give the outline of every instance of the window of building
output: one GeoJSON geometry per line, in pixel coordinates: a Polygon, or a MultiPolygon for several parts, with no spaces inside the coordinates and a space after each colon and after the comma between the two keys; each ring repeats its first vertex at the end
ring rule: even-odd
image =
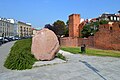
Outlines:
{"type": "Polygon", "coordinates": [[[114,17],[115,22],[116,21],[116,17],[114,17]]]}
{"type": "Polygon", "coordinates": [[[0,32],[2,32],[2,27],[0,27],[0,32]]]}
{"type": "Polygon", "coordinates": [[[108,18],[105,18],[105,20],[108,20],[108,18]]]}
{"type": "Polygon", "coordinates": [[[118,17],[117,16],[117,21],[120,21],[120,18],[118,17]]]}
{"type": "Polygon", "coordinates": [[[6,23],[7,27],[11,27],[10,26],[7,22],[7,25],[6,23]]]}
{"type": "Polygon", "coordinates": [[[110,27],[110,30],[112,30],[112,27],[110,27]]]}
{"type": "Polygon", "coordinates": [[[0,26],[2,26],[2,22],[0,22],[0,26]]]}
{"type": "Polygon", "coordinates": [[[4,26],[4,23],[2,23],[2,26],[4,26]]]}
{"type": "Polygon", "coordinates": [[[4,26],[6,26],[6,23],[4,23],[4,26]]]}
{"type": "Polygon", "coordinates": [[[3,26],[3,21],[1,25],[3,26]]]}
{"type": "Polygon", "coordinates": [[[3,33],[4,31],[4,26],[3,28],[3,33]]]}
{"type": "Polygon", "coordinates": [[[3,26],[5,26],[5,23],[3,23],[3,26]]]}
{"type": "Polygon", "coordinates": [[[113,20],[113,17],[111,15],[110,19],[113,20]]]}

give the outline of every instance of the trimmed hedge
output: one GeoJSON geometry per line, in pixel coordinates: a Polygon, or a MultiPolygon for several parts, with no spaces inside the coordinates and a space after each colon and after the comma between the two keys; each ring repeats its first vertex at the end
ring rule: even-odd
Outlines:
{"type": "Polygon", "coordinates": [[[4,64],[5,67],[9,69],[16,70],[16,69],[19,70],[31,69],[33,64],[34,64],[35,61],[37,61],[31,53],[31,47],[32,39],[25,39],[21,40],[18,40],[11,49],[11,50],[8,57],[7,58],[4,64]]]}

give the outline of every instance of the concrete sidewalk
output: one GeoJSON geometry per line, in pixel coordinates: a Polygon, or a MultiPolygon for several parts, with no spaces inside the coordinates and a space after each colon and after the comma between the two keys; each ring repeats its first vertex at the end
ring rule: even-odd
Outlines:
{"type": "Polygon", "coordinates": [[[50,61],[38,61],[34,63],[33,68],[36,67],[40,67],[50,65],[52,65],[64,63],[68,62],[61,59],[57,58],[54,59],[50,61]]]}
{"type": "Polygon", "coordinates": [[[3,66],[6,59],[9,53],[11,48],[15,42],[16,41],[11,41],[13,42],[9,42],[4,44],[0,46],[0,73],[6,72],[9,71],[11,71],[7,69],[3,66]]]}
{"type": "Polygon", "coordinates": [[[107,57],[103,57],[89,56],[77,54],[71,54],[71,53],[60,50],[59,53],[64,54],[62,55],[66,56],[68,61],[65,63],[53,65],[51,65],[39,67],[34,68],[30,70],[26,70],[20,71],[15,70],[10,72],[1,73],[0,76],[0,80],[119,80],[120,78],[120,58],[107,57]]]}

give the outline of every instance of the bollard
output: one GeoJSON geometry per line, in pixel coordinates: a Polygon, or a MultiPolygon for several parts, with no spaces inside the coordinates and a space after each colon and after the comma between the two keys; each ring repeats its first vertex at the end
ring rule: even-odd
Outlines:
{"type": "Polygon", "coordinates": [[[85,54],[86,50],[86,48],[85,44],[82,44],[81,47],[81,53],[85,54]]]}

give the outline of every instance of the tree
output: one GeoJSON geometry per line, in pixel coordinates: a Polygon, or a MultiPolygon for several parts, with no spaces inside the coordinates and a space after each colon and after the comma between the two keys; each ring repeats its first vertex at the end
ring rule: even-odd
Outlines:
{"type": "Polygon", "coordinates": [[[67,28],[69,24],[69,20],[67,20],[66,24],[67,28]]]}
{"type": "Polygon", "coordinates": [[[107,24],[109,22],[105,20],[102,20],[98,23],[102,25],[103,24],[107,24]]]}
{"type": "Polygon", "coordinates": [[[44,28],[47,28],[53,31],[53,26],[49,24],[46,24],[44,28]]]}
{"type": "Polygon", "coordinates": [[[65,37],[69,37],[69,26],[68,28],[69,24],[69,20],[67,20],[66,25],[65,32],[64,33],[65,37]]]}
{"type": "Polygon", "coordinates": [[[86,24],[81,32],[82,36],[82,37],[86,37],[93,36],[99,29],[99,25],[107,24],[109,22],[105,20],[100,20],[102,21],[91,22],[93,23],[86,24]]]}
{"type": "Polygon", "coordinates": [[[64,35],[66,27],[64,22],[60,20],[57,20],[57,21],[53,23],[53,30],[55,33],[55,34],[60,36],[64,35]]]}
{"type": "Polygon", "coordinates": [[[118,12],[120,15],[120,10],[118,12]]]}
{"type": "Polygon", "coordinates": [[[65,37],[69,37],[69,28],[67,26],[64,33],[65,37]]]}
{"type": "Polygon", "coordinates": [[[89,37],[91,35],[91,31],[92,31],[90,27],[90,25],[85,25],[82,31],[81,30],[82,36],[83,37],[89,37]]]}
{"type": "Polygon", "coordinates": [[[60,36],[65,35],[67,37],[69,36],[68,32],[69,33],[68,29],[68,25],[67,27],[64,22],[60,20],[58,20],[54,22],[53,25],[47,24],[46,24],[44,28],[47,28],[53,31],[56,35],[60,36]]]}

